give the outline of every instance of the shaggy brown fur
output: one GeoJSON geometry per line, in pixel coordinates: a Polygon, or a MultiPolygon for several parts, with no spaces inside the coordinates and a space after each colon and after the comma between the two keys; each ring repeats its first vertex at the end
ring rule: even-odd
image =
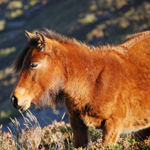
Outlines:
{"type": "Polygon", "coordinates": [[[108,143],[116,143],[118,136],[122,130],[129,130],[134,131],[146,128],[150,126],[150,45],[150,32],[148,31],[137,34],[132,36],[122,44],[118,46],[107,46],[100,48],[92,48],[73,39],[69,39],[54,32],[47,30],[44,32],[37,32],[36,36],[26,31],[29,41],[26,47],[17,58],[14,64],[15,72],[20,72],[20,76],[12,94],[12,98],[11,99],[15,107],[19,109],[25,109],[29,108],[31,103],[35,104],[37,107],[53,105],[55,107],[56,104],[60,102],[65,102],[70,117],[70,121],[74,137],[74,145],[76,148],[81,146],[86,147],[88,143],[88,127],[99,128],[103,129],[103,139],[104,145],[108,143]]]}

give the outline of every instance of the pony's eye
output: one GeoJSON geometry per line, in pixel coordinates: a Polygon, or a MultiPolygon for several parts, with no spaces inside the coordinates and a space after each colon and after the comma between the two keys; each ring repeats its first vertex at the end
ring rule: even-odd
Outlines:
{"type": "Polygon", "coordinates": [[[38,66],[38,64],[36,63],[32,63],[31,65],[30,63],[30,68],[33,69],[37,68],[38,66]]]}

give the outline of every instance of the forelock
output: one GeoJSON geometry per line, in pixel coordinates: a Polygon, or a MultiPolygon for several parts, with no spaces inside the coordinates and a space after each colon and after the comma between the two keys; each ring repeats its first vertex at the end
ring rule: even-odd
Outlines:
{"type": "Polygon", "coordinates": [[[13,67],[14,73],[16,73],[20,72],[21,69],[25,58],[27,54],[31,47],[38,45],[37,44],[37,40],[34,38],[30,40],[25,47],[20,53],[15,60],[12,65],[13,67]]]}

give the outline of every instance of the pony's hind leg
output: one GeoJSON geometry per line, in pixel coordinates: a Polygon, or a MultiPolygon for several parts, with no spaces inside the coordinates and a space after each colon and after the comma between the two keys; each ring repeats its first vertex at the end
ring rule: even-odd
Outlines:
{"type": "Polygon", "coordinates": [[[83,123],[83,122],[77,120],[71,117],[70,118],[70,122],[72,130],[74,137],[74,147],[76,148],[81,147],[83,148],[87,146],[88,142],[88,127],[86,127],[83,123]]]}
{"type": "Polygon", "coordinates": [[[111,143],[115,144],[119,136],[122,126],[122,121],[119,119],[115,119],[109,118],[108,121],[107,119],[103,128],[103,144],[106,145],[109,143],[111,143]]]}

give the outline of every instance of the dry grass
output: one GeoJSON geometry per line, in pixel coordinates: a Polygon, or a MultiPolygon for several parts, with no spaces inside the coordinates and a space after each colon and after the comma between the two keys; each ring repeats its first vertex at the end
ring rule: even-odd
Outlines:
{"type": "MultiPolygon", "coordinates": [[[[11,119],[11,124],[13,128],[13,131],[9,129],[11,131],[9,132],[2,132],[0,129],[0,150],[4,150],[8,149],[15,150],[39,150],[37,149],[46,150],[70,150],[74,149],[73,144],[73,136],[70,125],[62,121],[62,122],[53,121],[51,125],[47,126],[42,129],[41,128],[38,122],[36,117],[29,111],[26,114],[26,118],[22,113],[22,115],[24,119],[24,123],[25,129],[21,129],[20,124],[17,120],[15,117],[15,119],[11,119]]],[[[91,150],[110,150],[108,149],[118,150],[125,149],[123,150],[136,149],[150,149],[150,139],[146,140],[143,142],[136,142],[133,137],[132,134],[126,135],[123,134],[119,139],[117,145],[108,145],[104,147],[102,145],[102,132],[91,128],[89,128],[89,142],[88,149],[91,150]]],[[[79,150],[82,150],[82,148],[79,148],[79,150]]],[[[2,128],[2,124],[0,128],[1,129],[2,128]]]]}

